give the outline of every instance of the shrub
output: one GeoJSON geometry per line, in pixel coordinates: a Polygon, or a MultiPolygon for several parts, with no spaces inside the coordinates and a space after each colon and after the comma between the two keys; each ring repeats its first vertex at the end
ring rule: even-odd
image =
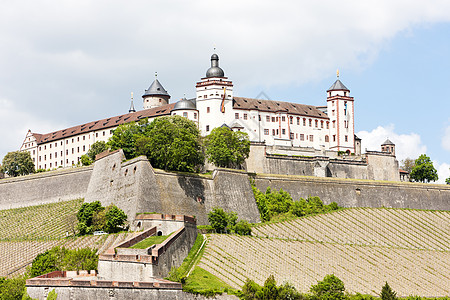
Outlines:
{"type": "Polygon", "coordinates": [[[330,275],[326,275],[323,280],[318,282],[317,284],[312,286],[310,290],[314,296],[318,297],[318,299],[323,300],[328,300],[345,299],[344,291],[345,289],[344,284],[339,278],[332,274],[330,275]]]}
{"type": "Polygon", "coordinates": [[[77,228],[79,235],[83,235],[91,233],[97,230],[101,230],[105,231],[109,233],[114,233],[120,231],[123,227],[127,218],[126,214],[120,209],[117,206],[113,205],[108,206],[106,209],[101,205],[99,201],[96,201],[91,203],[83,203],[83,204],[77,214],[78,223],[77,228]]]}
{"type": "Polygon", "coordinates": [[[221,233],[225,232],[226,229],[228,224],[228,218],[227,214],[222,208],[216,207],[212,209],[212,211],[208,213],[208,220],[211,225],[216,231],[216,232],[221,233]]]}
{"type": "Polygon", "coordinates": [[[251,235],[251,228],[250,224],[246,221],[245,220],[241,220],[234,226],[234,230],[236,234],[243,235],[251,235]]]}
{"type": "Polygon", "coordinates": [[[17,299],[21,299],[26,295],[25,290],[25,277],[7,278],[0,277],[0,299],[10,300],[17,299]]]}

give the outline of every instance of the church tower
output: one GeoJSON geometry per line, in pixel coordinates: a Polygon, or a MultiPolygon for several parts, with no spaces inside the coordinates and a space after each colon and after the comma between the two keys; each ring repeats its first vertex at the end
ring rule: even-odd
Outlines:
{"type": "Polygon", "coordinates": [[[211,57],[211,67],[207,70],[206,77],[202,78],[196,85],[196,105],[199,112],[199,120],[201,120],[199,127],[202,135],[208,135],[211,131],[213,129],[227,123],[231,122],[233,95],[233,86],[232,81],[225,77],[224,72],[219,66],[219,58],[217,54],[213,54],[211,57]]]}
{"type": "Polygon", "coordinates": [[[327,91],[327,112],[330,119],[330,138],[329,140],[330,150],[339,151],[343,151],[349,153],[355,153],[354,126],[354,98],[349,95],[351,91],[339,80],[339,70],[337,73],[337,79],[327,91]]]}
{"type": "Polygon", "coordinates": [[[148,89],[144,91],[146,92],[142,95],[143,101],[143,107],[144,109],[148,109],[158,107],[169,104],[170,95],[168,93],[161,84],[156,77],[158,76],[155,73],[155,79],[148,89]]]}

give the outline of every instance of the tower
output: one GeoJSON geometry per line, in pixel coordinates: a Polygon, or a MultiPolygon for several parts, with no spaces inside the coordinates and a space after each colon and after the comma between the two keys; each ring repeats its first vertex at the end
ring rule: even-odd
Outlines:
{"type": "Polygon", "coordinates": [[[327,108],[328,116],[330,119],[330,150],[341,151],[349,153],[355,153],[354,126],[354,98],[349,95],[351,91],[339,80],[339,71],[337,71],[337,79],[327,91],[327,108]]]}
{"type": "Polygon", "coordinates": [[[158,107],[169,104],[170,95],[168,93],[161,84],[156,77],[157,77],[157,74],[155,74],[155,79],[148,89],[144,91],[146,92],[142,95],[143,101],[143,107],[144,109],[148,109],[158,107]]]}
{"type": "Polygon", "coordinates": [[[385,142],[382,144],[381,145],[381,150],[382,152],[386,152],[391,154],[395,156],[395,144],[387,138],[385,142]]]}
{"type": "Polygon", "coordinates": [[[225,123],[231,122],[233,95],[233,83],[225,77],[224,72],[219,66],[219,58],[217,54],[213,54],[211,57],[211,66],[206,73],[206,77],[202,78],[196,85],[196,103],[200,118],[199,128],[202,134],[205,135],[209,134],[212,129],[220,126],[225,123]]]}

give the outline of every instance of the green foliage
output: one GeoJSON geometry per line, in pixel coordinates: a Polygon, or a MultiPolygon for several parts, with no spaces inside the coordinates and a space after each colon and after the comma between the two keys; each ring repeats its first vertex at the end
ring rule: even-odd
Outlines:
{"type": "Polygon", "coordinates": [[[384,286],[382,288],[380,296],[382,300],[393,300],[397,299],[396,294],[397,293],[393,291],[387,282],[386,282],[384,286]]]}
{"type": "Polygon", "coordinates": [[[88,166],[92,164],[93,162],[89,157],[87,154],[81,156],[80,161],[83,166],[88,166]]]}
{"type": "Polygon", "coordinates": [[[211,225],[216,231],[218,233],[224,233],[228,225],[228,215],[223,209],[219,207],[215,207],[212,211],[208,213],[208,220],[211,225]]]}
{"type": "Polygon", "coordinates": [[[155,244],[160,244],[166,240],[170,235],[162,236],[153,235],[137,243],[131,247],[129,248],[138,249],[145,249],[155,244]]]}
{"type": "Polygon", "coordinates": [[[57,298],[57,294],[54,288],[53,290],[48,293],[47,300],[56,300],[57,298]]]}
{"type": "Polygon", "coordinates": [[[78,223],[77,228],[79,235],[84,235],[92,233],[98,230],[102,230],[109,233],[114,233],[122,230],[124,224],[127,219],[127,217],[125,213],[115,205],[110,205],[105,209],[98,200],[90,203],[83,203],[77,214],[78,223]]]}
{"type": "Polygon", "coordinates": [[[2,164],[2,172],[7,174],[10,176],[15,177],[21,175],[27,175],[34,172],[35,167],[30,154],[28,151],[16,151],[12,152],[8,152],[3,159],[2,164]]]}
{"type": "Polygon", "coordinates": [[[446,184],[450,185],[450,177],[449,177],[448,178],[447,177],[445,181],[446,183],[446,184]]]}
{"type": "Polygon", "coordinates": [[[199,170],[199,168],[204,162],[204,158],[200,141],[200,133],[195,123],[181,116],[171,116],[169,117],[161,117],[154,120],[145,127],[144,133],[145,139],[141,139],[137,145],[136,150],[139,154],[145,154],[151,162],[152,166],[166,170],[194,172],[199,170]]]}
{"type": "Polygon", "coordinates": [[[288,299],[306,299],[303,295],[297,291],[293,285],[286,283],[280,286],[277,286],[273,275],[270,275],[266,280],[262,287],[255,283],[254,281],[247,279],[244,285],[240,294],[241,299],[248,300],[260,300],[273,299],[277,300],[288,299]]]}
{"type": "Polygon", "coordinates": [[[278,191],[272,191],[269,186],[264,194],[253,185],[252,188],[260,214],[261,221],[269,221],[275,217],[284,214],[290,214],[300,217],[306,215],[326,212],[327,211],[335,210],[340,207],[334,202],[325,206],[319,197],[310,197],[307,199],[302,198],[298,201],[293,201],[292,197],[286,192],[281,189],[278,191]]]}
{"type": "Polygon", "coordinates": [[[0,300],[11,300],[22,299],[22,297],[26,296],[25,289],[25,282],[26,278],[24,277],[8,278],[0,277],[0,300]]]}
{"type": "Polygon", "coordinates": [[[205,139],[206,155],[209,161],[210,161],[219,167],[239,168],[241,165],[249,155],[250,149],[250,143],[248,134],[240,131],[233,131],[227,127],[218,127],[213,129],[209,135],[205,139]]]}
{"type": "Polygon", "coordinates": [[[40,254],[39,253],[33,261],[30,271],[31,278],[54,271],[83,270],[97,270],[98,258],[97,250],[95,249],[84,248],[72,250],[63,247],[61,248],[57,246],[40,254]]]}
{"type": "Polygon", "coordinates": [[[411,181],[412,180],[418,182],[427,182],[434,181],[438,180],[438,176],[437,171],[434,167],[432,162],[430,158],[424,154],[423,154],[415,161],[415,165],[412,170],[410,174],[411,181]]]}
{"type": "Polygon", "coordinates": [[[183,287],[183,291],[195,294],[199,294],[207,297],[211,297],[218,294],[231,290],[231,287],[207,271],[199,267],[195,267],[190,276],[186,278],[185,284],[183,287]]]}
{"type": "Polygon", "coordinates": [[[312,286],[310,289],[314,296],[318,297],[318,299],[322,300],[326,300],[345,299],[344,289],[345,290],[344,284],[339,278],[332,274],[330,275],[326,275],[323,280],[318,282],[317,284],[312,286]]]}
{"type": "Polygon", "coordinates": [[[142,127],[135,123],[129,123],[123,124],[118,126],[114,131],[113,129],[113,134],[108,141],[107,146],[113,150],[122,149],[126,158],[129,159],[136,157],[135,141],[137,137],[142,136],[142,127]]]}
{"type": "Polygon", "coordinates": [[[88,152],[87,151],[87,155],[93,163],[95,160],[96,155],[97,155],[107,150],[108,148],[107,143],[103,141],[98,141],[94,143],[93,143],[90,148],[88,152]]]}
{"type": "Polygon", "coordinates": [[[234,232],[239,235],[251,235],[251,224],[244,220],[239,220],[234,227],[234,232]]]}

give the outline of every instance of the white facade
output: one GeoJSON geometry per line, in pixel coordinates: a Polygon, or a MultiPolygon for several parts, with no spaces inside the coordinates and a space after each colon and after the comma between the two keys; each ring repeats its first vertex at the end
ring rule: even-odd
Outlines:
{"type": "Polygon", "coordinates": [[[263,142],[269,145],[278,145],[355,153],[354,122],[354,100],[349,91],[338,78],[327,92],[326,106],[319,107],[286,102],[238,97],[233,96],[233,83],[224,74],[218,63],[219,57],[214,53],[211,59],[211,66],[204,77],[196,85],[196,99],[183,99],[175,103],[168,104],[170,96],[157,79],[152,84],[145,92],[143,99],[144,110],[93,122],[47,134],[37,134],[29,131],[20,150],[29,151],[37,169],[49,169],[72,166],[78,163],[82,155],[87,153],[93,143],[97,141],[106,141],[112,136],[112,132],[118,125],[146,118],[150,119],[165,115],[181,115],[195,122],[203,136],[208,135],[214,128],[226,125],[232,129],[246,132],[252,142],[263,142]]]}

